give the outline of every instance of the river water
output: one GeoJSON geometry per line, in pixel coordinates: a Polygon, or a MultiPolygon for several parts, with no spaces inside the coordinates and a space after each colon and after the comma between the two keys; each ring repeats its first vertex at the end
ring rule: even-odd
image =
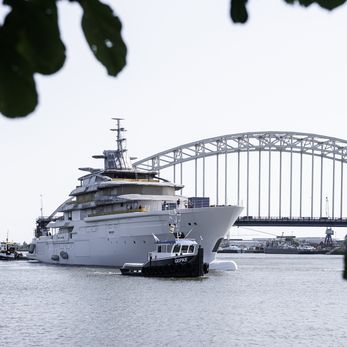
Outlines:
{"type": "Polygon", "coordinates": [[[347,344],[347,281],[342,281],[343,256],[303,255],[225,254],[220,257],[236,260],[239,268],[234,272],[211,271],[205,279],[173,279],[133,278],[120,275],[119,270],[89,267],[63,267],[26,262],[0,262],[0,303],[1,307],[0,346],[211,346],[342,346],[347,344]]]}

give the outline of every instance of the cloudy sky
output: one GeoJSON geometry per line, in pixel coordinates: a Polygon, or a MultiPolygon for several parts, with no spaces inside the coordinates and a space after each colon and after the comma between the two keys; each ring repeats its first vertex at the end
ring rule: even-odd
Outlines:
{"type": "MultiPolygon", "coordinates": [[[[305,9],[298,6],[289,6],[279,0],[266,0],[249,1],[250,20],[246,25],[234,25],[229,18],[229,1],[196,0],[186,1],[148,0],[108,1],[123,23],[123,35],[128,47],[128,64],[117,78],[108,77],[104,68],[93,57],[85,41],[80,27],[81,11],[78,5],[66,1],[58,2],[62,36],[67,48],[67,59],[62,71],[52,76],[36,76],[41,102],[34,113],[24,119],[10,120],[0,116],[1,191],[0,240],[10,231],[10,239],[31,241],[35,224],[35,219],[40,213],[40,194],[43,195],[44,213],[49,214],[64,200],[77,183],[78,167],[97,165],[90,156],[114,147],[113,135],[107,130],[113,126],[110,120],[111,116],[120,116],[126,119],[128,145],[131,155],[141,158],[178,145],[204,138],[247,131],[284,130],[314,133],[346,139],[347,42],[347,5],[330,13],[315,6],[305,9]]],[[[0,18],[4,17],[4,9],[0,6],[0,18]]],[[[347,231],[338,229],[338,237],[347,231]]]]}

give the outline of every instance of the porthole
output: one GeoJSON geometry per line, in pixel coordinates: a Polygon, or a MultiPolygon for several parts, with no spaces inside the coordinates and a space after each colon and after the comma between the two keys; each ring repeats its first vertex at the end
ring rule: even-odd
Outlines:
{"type": "Polygon", "coordinates": [[[191,225],[190,221],[188,224],[189,225],[191,225]]]}

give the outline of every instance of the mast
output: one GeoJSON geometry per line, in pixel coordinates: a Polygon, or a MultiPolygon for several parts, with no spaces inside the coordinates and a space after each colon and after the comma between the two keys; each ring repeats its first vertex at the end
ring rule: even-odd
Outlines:
{"type": "Polygon", "coordinates": [[[8,235],[9,237],[9,232],[7,228],[6,242],[6,251],[8,251],[9,247],[8,241],[9,243],[8,239],[9,241],[8,235]]]}
{"type": "Polygon", "coordinates": [[[41,193],[40,195],[40,207],[41,219],[43,216],[43,197],[41,193]]]}
{"type": "Polygon", "coordinates": [[[102,155],[94,155],[93,158],[100,158],[104,159],[104,166],[105,170],[133,170],[131,162],[127,152],[126,145],[126,139],[124,136],[125,128],[121,126],[122,118],[111,118],[116,121],[116,127],[110,130],[116,132],[116,136],[117,150],[104,150],[102,155]]]}
{"type": "Polygon", "coordinates": [[[123,141],[124,143],[126,139],[124,138],[123,133],[123,132],[127,131],[125,129],[121,127],[121,121],[124,119],[122,118],[111,118],[116,121],[116,128],[112,129],[109,130],[114,131],[118,132],[117,133],[116,136],[117,150],[122,153],[127,150],[126,149],[125,142],[124,145],[123,147],[123,141]]]}

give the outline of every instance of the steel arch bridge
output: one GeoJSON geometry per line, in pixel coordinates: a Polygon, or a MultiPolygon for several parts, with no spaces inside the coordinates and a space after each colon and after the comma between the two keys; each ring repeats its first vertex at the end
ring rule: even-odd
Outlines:
{"type": "Polygon", "coordinates": [[[204,139],[175,147],[140,160],[134,163],[135,167],[142,170],[155,171],[161,172],[172,168],[173,181],[176,181],[178,172],[180,184],[184,183],[184,165],[191,161],[194,165],[194,178],[195,196],[198,196],[198,183],[204,197],[206,193],[207,171],[212,168],[206,163],[209,157],[215,157],[215,189],[214,193],[216,206],[220,204],[220,192],[224,193],[224,205],[228,204],[230,177],[231,171],[236,178],[236,203],[240,205],[240,192],[244,191],[245,205],[245,215],[238,220],[239,225],[298,225],[347,226],[347,218],[343,218],[344,178],[344,165],[347,161],[347,141],[340,139],[314,134],[296,132],[276,131],[263,131],[232,134],[204,139]],[[257,201],[257,213],[250,214],[250,203],[257,201]],[[303,190],[311,196],[308,204],[303,197],[303,190]],[[276,201],[276,213],[273,214],[273,201],[276,201]],[[235,164],[230,166],[230,157],[234,157],[235,164]],[[309,208],[309,213],[303,214],[303,207],[309,208]],[[293,206],[298,208],[297,215],[294,215],[293,206]],[[264,200],[268,204],[264,215],[264,200]],[[325,216],[322,210],[325,201],[325,216]],[[283,205],[286,206],[287,214],[283,210],[283,205]],[[251,182],[255,180],[256,184],[252,186],[251,182]],[[264,186],[268,189],[264,195],[264,186]]]}

